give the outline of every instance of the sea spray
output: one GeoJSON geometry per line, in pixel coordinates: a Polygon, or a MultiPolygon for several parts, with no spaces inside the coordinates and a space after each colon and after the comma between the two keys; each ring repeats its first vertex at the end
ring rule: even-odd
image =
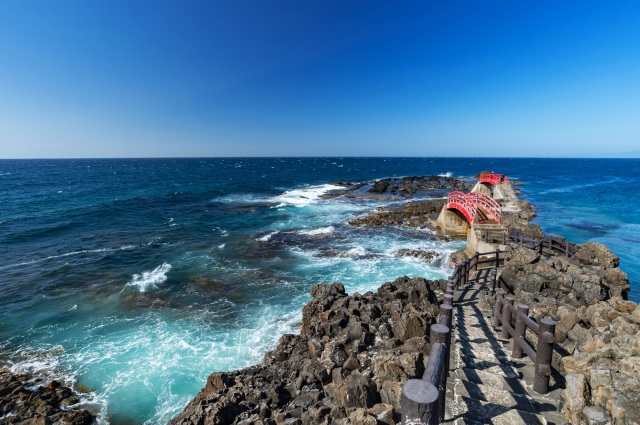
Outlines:
{"type": "Polygon", "coordinates": [[[172,267],[169,263],[164,263],[151,271],[146,271],[141,274],[134,274],[131,281],[125,286],[134,286],[138,288],[140,292],[145,292],[149,289],[153,289],[159,284],[167,280],[166,274],[172,267]]]}

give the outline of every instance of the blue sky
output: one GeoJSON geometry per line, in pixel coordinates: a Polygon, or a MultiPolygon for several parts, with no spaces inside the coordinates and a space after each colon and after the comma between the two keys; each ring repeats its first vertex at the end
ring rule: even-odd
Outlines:
{"type": "Polygon", "coordinates": [[[281,1],[48,1],[0,1],[0,158],[87,157],[245,156],[600,156],[640,150],[640,2],[550,1],[523,2],[505,1],[281,1]]]}

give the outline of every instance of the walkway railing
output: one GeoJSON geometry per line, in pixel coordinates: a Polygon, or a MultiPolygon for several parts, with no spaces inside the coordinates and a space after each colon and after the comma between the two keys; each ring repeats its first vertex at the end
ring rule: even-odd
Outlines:
{"type": "Polygon", "coordinates": [[[471,224],[474,222],[476,213],[476,206],[467,194],[458,191],[454,191],[449,193],[448,198],[448,203],[447,208],[454,208],[459,210],[471,224]]]}
{"type": "Polygon", "coordinates": [[[444,418],[445,397],[449,368],[450,356],[453,294],[454,288],[449,277],[443,304],[440,307],[440,313],[438,323],[430,326],[430,349],[429,358],[422,379],[410,379],[403,384],[401,402],[402,424],[409,425],[438,425],[444,418]]]}
{"type": "Polygon", "coordinates": [[[469,274],[471,270],[483,270],[490,269],[487,290],[489,298],[496,296],[493,315],[493,328],[503,327],[500,336],[505,339],[514,338],[511,358],[521,359],[525,353],[533,362],[535,366],[533,390],[541,394],[547,394],[551,372],[551,362],[555,337],[555,322],[545,317],[538,322],[528,316],[529,307],[522,304],[514,306],[514,298],[506,295],[505,291],[500,290],[496,291],[497,279],[497,270],[505,258],[500,256],[507,251],[496,250],[491,252],[479,253],[455,266],[454,273],[449,277],[443,302],[440,306],[439,322],[430,327],[430,349],[429,358],[422,379],[411,379],[406,381],[402,388],[401,408],[403,425],[436,425],[444,420],[445,398],[450,359],[451,341],[452,310],[454,291],[469,283],[469,274]],[[538,336],[535,349],[525,338],[528,329],[538,336]],[[487,263],[490,267],[478,267],[487,263]]]}
{"type": "Polygon", "coordinates": [[[492,215],[498,223],[501,223],[502,213],[502,209],[499,203],[492,198],[488,195],[481,192],[473,192],[468,195],[476,206],[477,207],[481,207],[492,215]]]}
{"type": "Polygon", "coordinates": [[[563,255],[568,258],[572,257],[577,251],[576,245],[559,237],[545,236],[539,238],[514,230],[508,234],[506,232],[492,229],[481,229],[480,239],[485,242],[490,243],[497,243],[506,244],[507,242],[512,243],[535,250],[542,254],[545,249],[549,252],[563,255]]]}
{"type": "Polygon", "coordinates": [[[477,210],[479,207],[491,214],[498,223],[501,223],[502,215],[502,210],[500,204],[489,196],[480,192],[474,192],[467,194],[457,191],[449,192],[448,199],[447,208],[454,208],[460,211],[471,224],[477,219],[477,210]]]}
{"type": "Polygon", "coordinates": [[[538,324],[533,318],[528,316],[529,307],[523,304],[514,305],[514,297],[505,297],[505,291],[499,291],[494,307],[493,327],[497,328],[502,326],[501,337],[507,339],[514,337],[512,357],[517,359],[522,358],[524,353],[534,362],[535,366],[533,389],[540,394],[547,394],[551,372],[551,363],[555,333],[555,321],[543,317],[538,324]],[[535,350],[526,339],[527,328],[537,335],[537,344],[535,350]],[[515,328],[511,323],[515,317],[515,328]]]}

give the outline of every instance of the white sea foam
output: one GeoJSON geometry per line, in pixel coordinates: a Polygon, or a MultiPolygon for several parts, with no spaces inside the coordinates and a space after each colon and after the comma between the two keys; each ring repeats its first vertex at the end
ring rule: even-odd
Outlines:
{"type": "Polygon", "coordinates": [[[157,284],[161,283],[167,280],[166,274],[170,270],[172,266],[168,263],[164,263],[151,271],[146,271],[141,274],[133,274],[132,279],[126,286],[133,286],[138,287],[140,292],[144,292],[150,288],[155,288],[157,284]]]}
{"type": "Polygon", "coordinates": [[[323,184],[325,185],[311,186],[304,188],[287,191],[274,199],[281,203],[283,203],[300,207],[310,205],[318,201],[322,195],[330,191],[341,189],[343,188],[340,186],[328,184],[323,184]]]}
{"type": "Polygon", "coordinates": [[[362,257],[368,255],[369,253],[366,248],[363,247],[359,245],[353,248],[352,248],[347,251],[347,256],[352,257],[362,257]]]}
{"type": "Polygon", "coordinates": [[[439,177],[452,177],[453,175],[453,173],[449,171],[448,171],[445,173],[438,174],[439,177]]]}
{"type": "Polygon", "coordinates": [[[334,232],[335,228],[332,226],[325,226],[327,227],[316,228],[316,229],[305,230],[301,230],[297,233],[304,235],[313,236],[319,235],[330,234],[334,232]]]}
{"type": "Polygon", "coordinates": [[[218,245],[219,250],[220,249],[223,249],[224,248],[226,244],[223,243],[223,244],[218,245]]]}
{"type": "Polygon", "coordinates": [[[259,238],[256,238],[257,241],[266,242],[268,242],[271,238],[272,236],[277,234],[279,233],[278,231],[274,231],[259,238]]]}

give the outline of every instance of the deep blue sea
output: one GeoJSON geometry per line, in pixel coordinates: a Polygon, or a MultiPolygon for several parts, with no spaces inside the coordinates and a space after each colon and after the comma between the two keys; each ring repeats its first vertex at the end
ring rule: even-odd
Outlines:
{"type": "Polygon", "coordinates": [[[450,273],[445,260],[430,264],[393,255],[400,247],[434,249],[446,255],[465,246],[463,241],[443,242],[430,239],[428,230],[352,228],[347,220],[385,204],[377,200],[325,199],[319,196],[333,187],[329,183],[340,180],[361,181],[397,176],[437,174],[470,177],[483,170],[494,170],[524,182],[521,195],[537,206],[539,223],[546,232],[562,235],[575,242],[598,241],[608,245],[621,259],[621,268],[628,273],[632,287],[630,299],[640,301],[640,175],[640,159],[343,158],[228,159],[0,160],[0,360],[16,369],[27,369],[91,389],[83,401],[100,413],[100,423],[166,423],[202,388],[209,373],[245,367],[258,362],[266,351],[274,348],[281,334],[294,332],[313,283],[341,281],[349,292],[373,290],[386,281],[404,275],[443,278],[450,273]]]}

